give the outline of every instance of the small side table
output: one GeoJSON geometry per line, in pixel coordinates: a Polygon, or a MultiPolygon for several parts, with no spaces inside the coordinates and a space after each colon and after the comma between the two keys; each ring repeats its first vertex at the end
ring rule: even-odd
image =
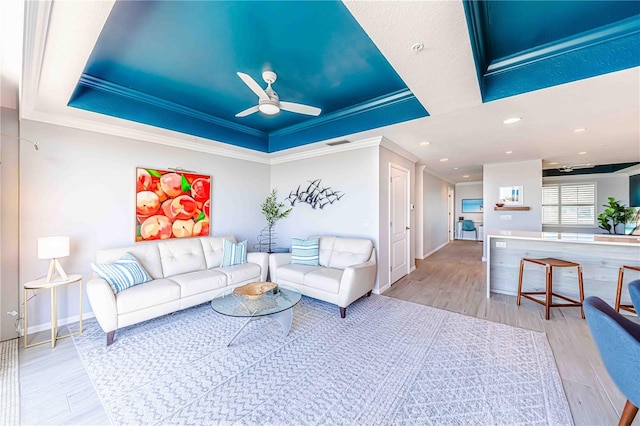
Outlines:
{"type": "Polygon", "coordinates": [[[70,274],[66,280],[60,279],[50,282],[46,282],[46,277],[26,283],[23,287],[24,313],[24,348],[32,347],[51,342],[51,347],[54,348],[57,340],[67,337],[77,335],[82,333],[82,276],[79,274],[70,274]],[[28,345],[28,319],[27,290],[38,290],[50,288],[51,298],[51,339],[44,341],[28,345]],[[79,292],[79,329],[77,332],[68,334],[63,336],[57,336],[58,328],[58,317],[57,294],[57,289],[62,286],[72,284],[78,282],[79,292]]]}

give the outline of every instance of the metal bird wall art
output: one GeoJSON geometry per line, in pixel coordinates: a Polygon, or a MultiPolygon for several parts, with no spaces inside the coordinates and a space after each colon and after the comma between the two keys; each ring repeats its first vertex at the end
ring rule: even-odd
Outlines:
{"type": "Polygon", "coordinates": [[[308,181],[309,185],[303,189],[300,184],[295,191],[292,190],[286,199],[293,207],[297,203],[307,203],[314,209],[322,209],[329,204],[332,204],[341,199],[345,194],[340,191],[336,191],[329,187],[321,187],[321,179],[317,179],[312,181],[308,181]]]}

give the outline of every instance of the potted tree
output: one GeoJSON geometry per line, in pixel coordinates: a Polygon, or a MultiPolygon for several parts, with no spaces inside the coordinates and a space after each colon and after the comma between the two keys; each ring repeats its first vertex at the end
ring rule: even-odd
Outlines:
{"type": "MultiPolygon", "coordinates": [[[[617,234],[619,225],[624,225],[632,219],[634,214],[634,209],[625,207],[625,205],[620,203],[612,197],[608,197],[608,204],[602,205],[606,207],[604,211],[598,215],[599,228],[606,230],[610,234],[617,234]]],[[[624,235],[624,227],[622,232],[624,235]]]]}
{"type": "Polygon", "coordinates": [[[261,210],[267,222],[267,227],[264,228],[258,238],[258,247],[259,251],[266,251],[271,254],[274,250],[276,241],[275,239],[274,226],[277,221],[288,216],[292,209],[291,208],[284,210],[284,202],[277,202],[277,191],[272,189],[271,193],[261,205],[261,210]]]}

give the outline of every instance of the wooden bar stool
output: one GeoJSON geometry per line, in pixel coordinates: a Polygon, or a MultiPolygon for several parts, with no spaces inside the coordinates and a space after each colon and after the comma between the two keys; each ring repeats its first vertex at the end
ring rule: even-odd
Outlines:
{"type": "Polygon", "coordinates": [[[585,319],[583,307],[584,294],[582,268],[580,264],[555,258],[543,258],[539,259],[527,258],[522,258],[520,264],[517,300],[517,305],[520,305],[521,297],[524,297],[532,301],[545,306],[545,316],[548,321],[549,317],[549,311],[550,307],[562,307],[579,306],[581,310],[581,317],[585,319]],[[562,295],[553,292],[553,267],[559,268],[566,267],[577,267],[580,301],[574,300],[562,295]],[[524,266],[524,262],[529,262],[546,267],[546,291],[530,292],[522,292],[522,286],[524,266]],[[562,299],[571,303],[553,303],[553,296],[562,299]],[[545,295],[545,299],[541,300],[531,295],[545,295]]]}
{"type": "Polygon", "coordinates": [[[625,305],[620,304],[623,284],[624,269],[628,269],[640,272],[640,266],[633,266],[625,265],[619,269],[617,289],[616,297],[615,302],[615,309],[617,313],[621,309],[637,314],[637,312],[633,305],[629,304],[623,304],[625,305]]]}

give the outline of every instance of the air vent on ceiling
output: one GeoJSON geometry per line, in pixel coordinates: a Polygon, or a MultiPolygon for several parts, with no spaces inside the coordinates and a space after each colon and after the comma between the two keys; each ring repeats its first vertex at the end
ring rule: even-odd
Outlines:
{"type": "Polygon", "coordinates": [[[341,141],[336,141],[327,143],[327,145],[331,146],[335,146],[350,143],[350,141],[348,140],[339,140],[341,141]]]}

